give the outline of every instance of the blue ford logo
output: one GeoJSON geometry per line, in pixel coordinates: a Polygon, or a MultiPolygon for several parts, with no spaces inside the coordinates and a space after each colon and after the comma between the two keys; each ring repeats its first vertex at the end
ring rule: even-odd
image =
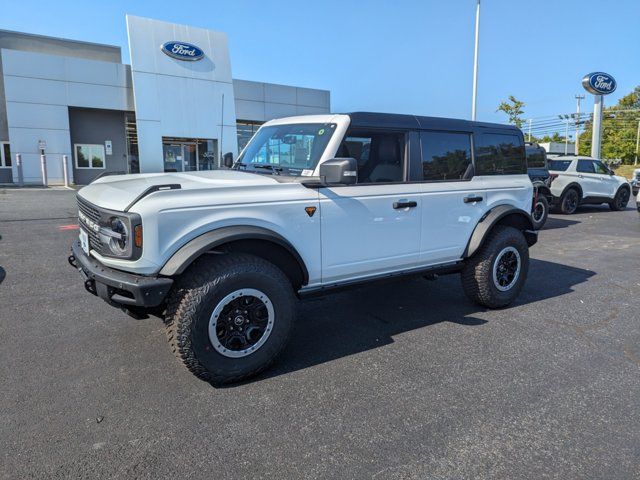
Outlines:
{"type": "Polygon", "coordinates": [[[604,95],[612,93],[617,89],[617,83],[613,77],[603,72],[595,72],[587,75],[583,78],[582,83],[583,87],[589,92],[595,95],[604,95]]]}
{"type": "Polygon", "coordinates": [[[161,47],[161,50],[167,55],[180,60],[192,61],[201,60],[204,56],[204,52],[196,46],[185,42],[172,41],[164,43],[161,47]]]}

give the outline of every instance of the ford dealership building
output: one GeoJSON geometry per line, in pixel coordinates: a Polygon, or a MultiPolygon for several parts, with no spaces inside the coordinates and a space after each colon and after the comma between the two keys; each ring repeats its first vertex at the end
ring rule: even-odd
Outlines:
{"type": "Polygon", "coordinates": [[[261,124],[270,119],[294,115],[327,113],[331,110],[329,91],[233,79],[226,35],[223,33],[132,16],[126,17],[131,65],[122,64],[120,47],[0,30],[0,184],[18,183],[18,171],[14,155],[21,154],[24,184],[42,184],[40,154],[46,155],[49,184],[63,183],[63,155],[67,155],[69,178],[75,184],[85,184],[104,172],[147,172],[207,170],[219,167],[222,154],[231,151],[235,156],[261,124]]]}

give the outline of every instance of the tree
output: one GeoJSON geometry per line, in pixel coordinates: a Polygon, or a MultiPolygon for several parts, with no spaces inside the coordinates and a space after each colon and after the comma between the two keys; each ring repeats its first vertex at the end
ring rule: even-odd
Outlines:
{"type": "Polygon", "coordinates": [[[501,111],[505,113],[508,117],[508,122],[514,125],[520,129],[525,121],[521,118],[524,113],[523,107],[525,106],[525,103],[516,99],[513,95],[509,95],[508,101],[504,101],[500,103],[496,112],[501,111]]]}
{"type": "MultiPolygon", "coordinates": [[[[601,154],[602,158],[607,160],[620,159],[627,164],[634,163],[637,130],[640,117],[640,85],[630,93],[621,98],[616,105],[604,108],[602,125],[601,154]]],[[[585,122],[585,129],[580,135],[580,155],[590,155],[591,151],[593,125],[591,119],[585,122]]]]}

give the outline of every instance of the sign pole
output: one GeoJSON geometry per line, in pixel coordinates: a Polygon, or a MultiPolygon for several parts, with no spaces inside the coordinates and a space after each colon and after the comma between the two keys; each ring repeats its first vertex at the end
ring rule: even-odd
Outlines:
{"type": "Polygon", "coordinates": [[[591,157],[600,159],[601,155],[601,147],[602,125],[603,95],[595,95],[594,98],[593,130],[592,134],[592,138],[591,157]]]}
{"type": "Polygon", "coordinates": [[[575,126],[575,150],[574,152],[577,157],[579,154],[579,148],[580,126],[581,118],[580,120],[581,106],[581,100],[586,97],[583,95],[575,95],[577,103],[576,115],[575,126]]]}

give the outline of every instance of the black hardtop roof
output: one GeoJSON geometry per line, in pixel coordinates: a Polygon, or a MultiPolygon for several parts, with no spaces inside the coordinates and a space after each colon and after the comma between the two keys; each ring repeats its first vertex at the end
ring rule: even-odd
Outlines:
{"type": "Polygon", "coordinates": [[[354,112],[345,114],[351,118],[351,126],[356,127],[381,127],[407,129],[442,129],[468,131],[479,127],[506,130],[512,130],[521,133],[518,128],[512,125],[482,122],[439,117],[432,117],[411,115],[370,112],[354,112]]]}

